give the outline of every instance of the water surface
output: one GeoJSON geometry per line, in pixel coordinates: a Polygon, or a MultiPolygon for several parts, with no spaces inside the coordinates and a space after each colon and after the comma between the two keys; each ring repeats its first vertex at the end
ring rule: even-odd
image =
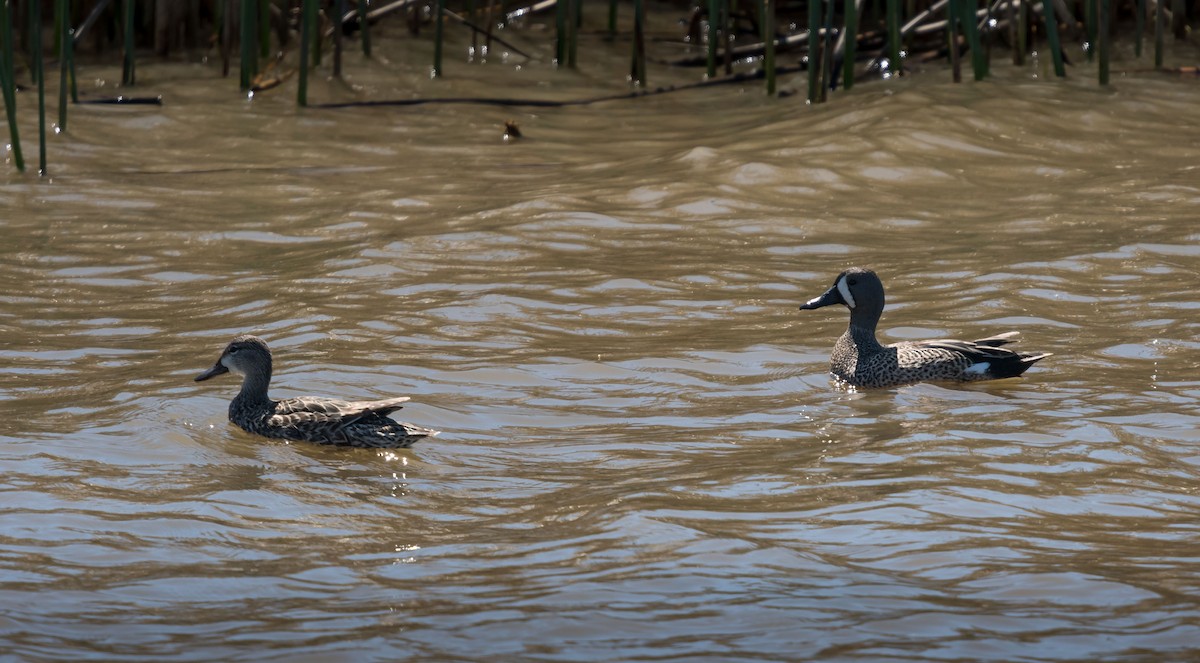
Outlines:
{"type": "MultiPolygon", "coordinates": [[[[296,111],[288,92],[240,102],[201,65],[162,64],[142,69],[143,85],[166,96],[162,109],[79,107],[65,136],[53,138],[50,179],[4,171],[0,372],[0,645],[18,659],[338,660],[417,658],[473,660],[1183,660],[1200,654],[1197,331],[1198,183],[1195,85],[1170,78],[1129,77],[1102,91],[1088,81],[1048,82],[1000,67],[995,81],[954,86],[933,75],[866,85],[821,107],[723,88],[581,107],[531,110],[460,106],[296,111]],[[1025,350],[1055,353],[1019,380],[845,393],[828,380],[827,353],[847,322],[843,309],[795,310],[853,264],[874,266],[889,288],[884,341],[1021,331],[1025,350]],[[260,333],[276,352],[275,396],[413,397],[399,416],[445,433],[408,451],[347,450],[253,438],[224,419],[234,379],[192,382],[234,334],[260,333]],[[526,138],[501,141],[504,120],[518,120],[526,138]]],[[[322,95],[391,94],[406,85],[362,64],[350,91],[317,87],[322,95]]],[[[515,67],[460,67],[463,88],[491,76],[502,94],[515,67]]],[[[593,81],[558,74],[545,94],[592,94],[593,81]]]]}

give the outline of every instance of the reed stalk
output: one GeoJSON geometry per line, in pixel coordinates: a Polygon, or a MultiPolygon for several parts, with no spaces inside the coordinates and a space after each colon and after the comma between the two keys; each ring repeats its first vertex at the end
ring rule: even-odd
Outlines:
{"type": "Polygon", "coordinates": [[[436,0],[435,5],[435,41],[433,75],[436,78],[440,78],[442,74],[444,24],[445,0],[436,0]]]}
{"type": "Polygon", "coordinates": [[[37,87],[38,130],[39,154],[39,174],[43,176],[47,174],[45,94],[44,54],[43,49],[42,35],[41,2],[31,2],[29,8],[30,47],[32,52],[31,71],[37,87]]]}
{"type": "Polygon", "coordinates": [[[724,45],[724,70],[726,75],[732,74],[733,51],[732,41],[733,41],[731,24],[732,20],[731,16],[733,9],[731,5],[731,0],[722,0],[723,10],[721,13],[721,32],[724,45]]]}
{"type": "Polygon", "coordinates": [[[578,42],[579,32],[581,25],[582,11],[581,0],[566,0],[568,5],[568,41],[567,66],[573,69],[577,67],[578,42]]]}
{"type": "Polygon", "coordinates": [[[1109,85],[1110,71],[1111,34],[1110,25],[1111,4],[1110,0],[1099,0],[1098,35],[1099,67],[1099,85],[1109,85]]]}
{"type": "Polygon", "coordinates": [[[1088,62],[1093,61],[1096,49],[1097,29],[1097,0],[1083,0],[1085,37],[1085,50],[1088,62]]]}
{"type": "Polygon", "coordinates": [[[332,8],[333,14],[333,52],[332,75],[340,79],[342,73],[344,36],[343,32],[345,11],[345,0],[334,0],[332,8]]]}
{"type": "MultiPolygon", "coordinates": [[[[367,15],[369,11],[369,0],[359,0],[357,4],[358,17],[359,21],[359,28],[361,32],[361,43],[364,56],[370,57],[372,48],[371,39],[370,27],[367,15]]],[[[489,39],[491,26],[490,13],[489,14],[489,39]]],[[[491,6],[489,3],[489,13],[491,6]]]]}
{"type": "Polygon", "coordinates": [[[259,46],[259,58],[264,61],[270,57],[270,14],[271,4],[270,0],[258,0],[257,3],[259,10],[257,20],[258,33],[257,42],[259,46]]]}
{"type": "Polygon", "coordinates": [[[257,16],[257,0],[241,0],[241,10],[239,70],[240,90],[245,91],[250,89],[252,80],[257,73],[257,26],[255,25],[257,16]]]}
{"type": "Polygon", "coordinates": [[[1027,40],[1029,21],[1028,14],[1028,4],[1029,0],[1016,0],[1018,6],[1017,11],[1017,18],[1018,28],[1015,42],[1017,46],[1016,51],[1017,56],[1014,60],[1014,63],[1019,66],[1023,66],[1025,61],[1025,55],[1028,50],[1028,45],[1027,40]]]}
{"type": "Polygon", "coordinates": [[[1013,48],[1012,56],[1014,65],[1019,65],[1022,55],[1019,48],[1016,47],[1017,40],[1016,35],[1018,28],[1018,24],[1016,20],[1015,0],[1007,0],[1005,3],[1005,16],[1008,23],[1007,27],[1009,42],[1013,48]]]}
{"type": "Polygon", "coordinates": [[[971,53],[973,73],[976,81],[982,80],[987,74],[987,61],[986,54],[982,47],[978,27],[976,12],[977,4],[976,0],[959,0],[959,14],[962,29],[971,53]]]}
{"type": "Polygon", "coordinates": [[[3,94],[14,162],[19,172],[24,172],[25,168],[19,137],[19,132],[16,117],[15,90],[15,76],[13,43],[12,8],[7,0],[0,0],[0,39],[2,39],[2,49],[0,49],[0,88],[3,94]]]}
{"type": "Polygon", "coordinates": [[[229,73],[231,57],[230,52],[232,41],[232,13],[234,0],[224,0],[216,2],[216,17],[215,30],[220,50],[222,66],[222,77],[227,77],[229,73]]]}
{"type": "Polygon", "coordinates": [[[819,97],[820,103],[827,102],[827,93],[831,86],[834,44],[832,27],[836,3],[835,0],[826,0],[826,13],[823,25],[823,33],[824,37],[822,43],[821,77],[819,97]]]}
{"type": "Polygon", "coordinates": [[[950,0],[947,10],[947,21],[946,32],[948,43],[948,53],[951,65],[953,83],[961,83],[962,79],[959,43],[959,31],[961,26],[959,5],[962,0],[950,0]]]}
{"type": "Polygon", "coordinates": [[[634,0],[634,29],[633,52],[631,71],[631,78],[634,83],[643,87],[647,86],[645,37],[644,32],[645,15],[644,0],[634,0]]]}
{"type": "Polygon", "coordinates": [[[60,69],[60,76],[58,113],[58,131],[63,132],[67,131],[67,102],[69,90],[68,80],[73,59],[70,54],[73,44],[72,33],[70,27],[70,0],[56,0],[55,7],[56,26],[58,30],[57,38],[60,69]]]}
{"type": "Polygon", "coordinates": [[[617,21],[618,15],[617,0],[610,0],[609,5],[607,26],[608,32],[610,36],[615,36],[617,31],[617,21]]]}
{"type": "Polygon", "coordinates": [[[1163,68],[1164,54],[1164,40],[1165,18],[1162,5],[1163,0],[1155,0],[1155,36],[1154,34],[1155,46],[1154,65],[1157,70],[1163,68]]]}
{"type": "MultiPolygon", "coordinates": [[[[808,60],[807,64],[808,86],[808,103],[813,104],[817,103],[819,98],[820,48],[820,32],[821,12],[820,0],[810,0],[808,4],[808,60]]],[[[888,0],[892,2],[899,0],[888,0]]]]}
{"type": "Polygon", "coordinates": [[[889,72],[893,75],[899,76],[902,72],[901,56],[900,5],[900,0],[886,0],[886,18],[888,38],[888,48],[889,72]]]}
{"type": "Polygon", "coordinates": [[[1140,58],[1143,53],[1143,46],[1145,26],[1146,0],[1136,0],[1135,7],[1135,57],[1140,58]]]}
{"type": "Polygon", "coordinates": [[[583,0],[568,0],[571,5],[571,10],[567,18],[570,25],[570,31],[571,39],[566,50],[566,66],[573,68],[576,66],[580,52],[580,29],[583,24],[583,0]]]}
{"type": "Polygon", "coordinates": [[[569,1],[560,0],[555,3],[555,65],[560,68],[566,63],[567,41],[567,17],[569,1]]]}
{"type": "MultiPolygon", "coordinates": [[[[476,7],[476,0],[466,0],[465,14],[468,20],[472,23],[478,23],[476,7]]],[[[481,57],[478,48],[478,31],[472,29],[471,34],[471,45],[470,52],[473,58],[481,57]]],[[[344,0],[337,0],[340,2],[344,0]]]]}
{"type": "Polygon", "coordinates": [[[1051,53],[1056,76],[1060,78],[1065,77],[1065,70],[1058,30],[1058,22],[1054,8],[1053,0],[1042,0],[1043,6],[1043,14],[1047,43],[1051,53]]]}
{"type": "Polygon", "coordinates": [[[843,63],[843,69],[844,89],[848,91],[853,88],[858,28],[858,8],[857,3],[861,0],[845,0],[844,9],[844,28],[842,36],[844,40],[843,63]]]}
{"type": "Polygon", "coordinates": [[[764,42],[765,46],[764,59],[764,66],[766,82],[766,91],[769,96],[776,96],[776,75],[775,56],[776,46],[775,23],[775,0],[763,0],[762,5],[764,42]]]}
{"type": "Polygon", "coordinates": [[[707,40],[706,47],[706,77],[711,79],[715,77],[716,73],[716,63],[718,31],[720,16],[720,4],[719,0],[708,0],[707,5],[707,15],[708,21],[706,35],[707,40]]]}
{"type": "Polygon", "coordinates": [[[135,84],[135,69],[134,14],[135,4],[134,0],[124,0],[123,5],[124,58],[122,80],[122,86],[131,86],[135,84]]]}
{"type": "Polygon", "coordinates": [[[318,0],[302,0],[302,7],[300,29],[299,76],[297,99],[298,105],[302,107],[307,106],[307,92],[308,74],[310,66],[310,46],[315,36],[318,0]]]}
{"type": "Polygon", "coordinates": [[[490,54],[492,49],[493,36],[493,32],[495,25],[495,0],[487,0],[488,3],[485,17],[486,23],[485,53],[490,54]]]}

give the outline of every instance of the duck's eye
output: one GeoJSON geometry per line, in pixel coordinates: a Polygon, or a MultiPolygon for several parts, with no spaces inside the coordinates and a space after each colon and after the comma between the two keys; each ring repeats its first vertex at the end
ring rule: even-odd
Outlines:
{"type": "Polygon", "coordinates": [[[852,286],[855,285],[857,285],[857,280],[855,279],[848,279],[848,284],[852,286]]]}
{"type": "Polygon", "coordinates": [[[228,350],[229,354],[235,354],[241,349],[238,347],[232,347],[228,350]]]}

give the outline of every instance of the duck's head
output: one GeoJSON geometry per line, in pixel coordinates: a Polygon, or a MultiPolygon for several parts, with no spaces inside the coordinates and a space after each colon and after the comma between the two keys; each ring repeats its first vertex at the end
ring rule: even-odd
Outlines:
{"type": "Polygon", "coordinates": [[[811,310],[834,304],[841,304],[850,309],[852,316],[865,315],[877,318],[883,309],[885,300],[884,289],[880,280],[874,271],[859,267],[853,267],[844,271],[836,277],[832,287],[819,297],[810,300],[798,308],[802,310],[811,310]]]}
{"type": "Polygon", "coordinates": [[[195,377],[195,381],[202,381],[232,371],[244,376],[265,373],[269,380],[272,364],[272,356],[267,344],[260,338],[250,335],[241,335],[232,340],[226,347],[214,365],[206,371],[195,377]]]}

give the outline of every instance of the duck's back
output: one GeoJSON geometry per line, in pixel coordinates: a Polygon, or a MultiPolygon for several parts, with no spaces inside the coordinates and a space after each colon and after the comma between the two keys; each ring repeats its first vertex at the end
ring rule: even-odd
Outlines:
{"type": "Polygon", "coordinates": [[[860,347],[847,332],[836,344],[831,360],[831,372],[840,379],[854,386],[871,388],[888,387],[930,381],[972,381],[1014,377],[1023,373],[1037,361],[1049,355],[1023,354],[999,347],[1013,341],[1014,332],[975,341],[939,340],[898,343],[886,346],[860,347]]]}
{"type": "Polygon", "coordinates": [[[436,435],[436,431],[393,420],[385,415],[400,408],[406,397],[377,401],[351,402],[330,399],[303,397],[270,402],[269,406],[252,410],[237,411],[231,406],[230,419],[249,432],[273,438],[306,441],[324,444],[379,448],[405,448],[425,437],[436,435]]]}

